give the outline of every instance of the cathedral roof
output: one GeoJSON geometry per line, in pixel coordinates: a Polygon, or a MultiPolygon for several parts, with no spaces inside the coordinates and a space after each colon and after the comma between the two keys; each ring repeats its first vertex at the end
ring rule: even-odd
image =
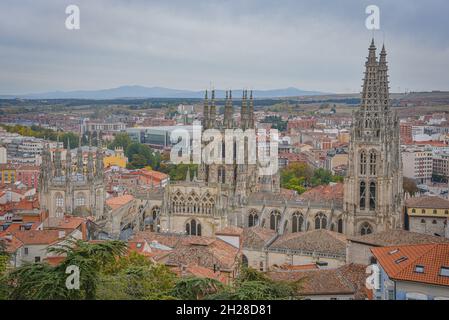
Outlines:
{"type": "Polygon", "coordinates": [[[242,235],[243,237],[242,243],[243,241],[243,248],[252,249],[262,249],[268,242],[271,239],[277,234],[274,230],[255,226],[257,227],[245,228],[242,235]]]}
{"type": "Polygon", "coordinates": [[[319,186],[307,191],[299,196],[299,199],[306,201],[317,202],[317,203],[322,202],[329,202],[333,201],[337,204],[343,201],[343,183],[337,183],[335,184],[323,185],[319,186]]]}
{"type": "Polygon", "coordinates": [[[346,256],[346,236],[342,234],[322,229],[312,231],[284,234],[279,237],[270,245],[269,249],[292,250],[303,251],[311,253],[319,253],[329,255],[346,256]]]}
{"type": "Polygon", "coordinates": [[[386,231],[360,236],[349,237],[349,240],[355,242],[375,246],[385,246],[400,245],[413,244],[434,243],[449,242],[449,239],[441,237],[434,236],[402,230],[390,230],[386,231]]]}
{"type": "Polygon", "coordinates": [[[218,267],[224,271],[231,271],[236,267],[240,250],[229,244],[219,239],[214,238],[191,236],[187,236],[181,238],[181,239],[170,254],[168,259],[167,264],[172,265],[184,265],[194,263],[204,267],[211,268],[218,267]]]}
{"type": "Polygon", "coordinates": [[[366,265],[349,264],[336,269],[330,269],[290,271],[272,271],[267,273],[267,276],[271,279],[278,281],[299,282],[298,294],[302,296],[325,295],[337,295],[335,294],[354,295],[354,299],[365,299],[367,294],[365,284],[367,275],[366,272],[366,265]]]}
{"type": "Polygon", "coordinates": [[[106,204],[112,209],[114,210],[121,207],[134,200],[134,196],[130,195],[122,195],[124,196],[113,197],[106,200],[106,204]]]}

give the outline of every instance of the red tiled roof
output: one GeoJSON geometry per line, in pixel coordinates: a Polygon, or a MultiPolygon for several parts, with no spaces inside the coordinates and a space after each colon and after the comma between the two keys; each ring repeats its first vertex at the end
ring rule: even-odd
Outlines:
{"type": "Polygon", "coordinates": [[[324,185],[318,186],[302,194],[299,198],[305,201],[330,201],[328,200],[342,201],[343,197],[343,183],[337,183],[333,185],[324,185]]]}
{"type": "Polygon", "coordinates": [[[449,209],[449,201],[440,197],[436,196],[425,196],[421,197],[411,198],[407,200],[406,201],[406,206],[409,207],[424,208],[445,209],[449,209]]]}
{"type": "Polygon", "coordinates": [[[195,264],[190,264],[186,266],[176,267],[172,267],[171,270],[177,274],[179,276],[183,276],[183,272],[185,276],[193,276],[202,278],[206,278],[215,279],[225,284],[227,283],[227,277],[223,274],[220,272],[215,272],[211,269],[195,264]],[[181,269],[185,267],[184,271],[181,269]]]}
{"type": "Polygon", "coordinates": [[[397,280],[419,282],[436,285],[449,286],[449,277],[440,275],[442,266],[449,268],[449,244],[444,243],[434,244],[412,245],[372,248],[371,251],[383,269],[391,279],[397,280]],[[424,272],[420,273],[415,271],[416,266],[420,266],[424,267],[424,272]]]}
{"type": "Polygon", "coordinates": [[[6,252],[11,254],[15,252],[21,247],[23,246],[23,242],[13,235],[7,232],[0,232],[0,240],[2,240],[6,245],[6,252]]]}
{"type": "Polygon", "coordinates": [[[122,195],[124,196],[113,197],[106,200],[106,203],[110,208],[115,209],[119,208],[125,205],[131,201],[134,200],[134,196],[130,195],[122,195]]]}
{"type": "Polygon", "coordinates": [[[58,230],[31,230],[29,231],[18,231],[14,232],[14,236],[16,237],[26,245],[43,245],[47,244],[48,245],[53,243],[60,239],[60,234],[58,230]]]}

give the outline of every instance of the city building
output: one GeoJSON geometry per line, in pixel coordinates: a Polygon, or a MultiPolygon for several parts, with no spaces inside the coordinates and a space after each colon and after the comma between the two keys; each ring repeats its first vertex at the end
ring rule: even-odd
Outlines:
{"type": "Polygon", "coordinates": [[[425,184],[431,182],[432,178],[433,170],[433,165],[434,161],[433,157],[433,153],[431,149],[427,147],[423,148],[408,148],[402,151],[403,176],[413,179],[419,184],[425,184]]]}
{"type": "Polygon", "coordinates": [[[424,196],[422,197],[410,198],[405,203],[405,228],[413,232],[439,236],[444,237],[445,235],[447,224],[447,220],[449,217],[449,200],[434,196],[424,196]]]}
{"type": "Polygon", "coordinates": [[[413,245],[395,246],[376,248],[371,249],[373,255],[377,262],[379,282],[377,286],[373,289],[373,295],[376,300],[449,300],[449,243],[439,244],[431,244],[413,245]]]}

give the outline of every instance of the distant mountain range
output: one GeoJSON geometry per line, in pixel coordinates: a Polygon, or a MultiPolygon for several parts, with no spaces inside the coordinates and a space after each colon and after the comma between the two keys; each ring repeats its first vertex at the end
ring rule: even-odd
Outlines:
{"type": "MultiPolygon", "coordinates": [[[[129,86],[121,86],[116,88],[97,90],[65,91],[59,91],[40,93],[17,95],[0,95],[0,98],[7,99],[19,98],[24,99],[88,99],[103,100],[125,98],[135,99],[138,98],[204,98],[204,91],[197,91],[181,90],[159,87],[129,86]]],[[[307,91],[291,87],[291,88],[267,90],[254,90],[253,94],[255,98],[275,98],[288,97],[303,96],[322,95],[327,93],[315,91],[307,91]]],[[[234,98],[241,98],[242,94],[242,89],[237,89],[232,91],[234,98]]],[[[216,98],[225,98],[225,90],[216,90],[216,98]]]]}

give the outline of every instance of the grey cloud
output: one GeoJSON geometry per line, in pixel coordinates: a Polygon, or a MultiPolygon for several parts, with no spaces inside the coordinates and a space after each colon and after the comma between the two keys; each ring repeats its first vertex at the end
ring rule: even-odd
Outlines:
{"type": "Polygon", "coordinates": [[[243,86],[264,89],[293,86],[303,89],[336,92],[356,91],[360,88],[364,62],[371,35],[364,27],[365,7],[370,4],[378,4],[381,10],[382,31],[375,33],[378,45],[385,39],[389,56],[392,86],[417,90],[448,89],[449,75],[440,71],[449,69],[449,24],[445,16],[449,8],[449,3],[441,0],[414,2],[406,0],[388,1],[352,1],[348,0],[288,1],[249,0],[245,1],[87,1],[64,0],[16,1],[5,0],[0,5],[0,94],[62,90],[97,89],[123,85],[163,86],[182,89],[204,89],[212,80],[216,87],[226,88],[243,86]],[[81,11],[81,31],[69,31],[64,28],[65,8],[69,4],[79,4],[81,11]]]}

